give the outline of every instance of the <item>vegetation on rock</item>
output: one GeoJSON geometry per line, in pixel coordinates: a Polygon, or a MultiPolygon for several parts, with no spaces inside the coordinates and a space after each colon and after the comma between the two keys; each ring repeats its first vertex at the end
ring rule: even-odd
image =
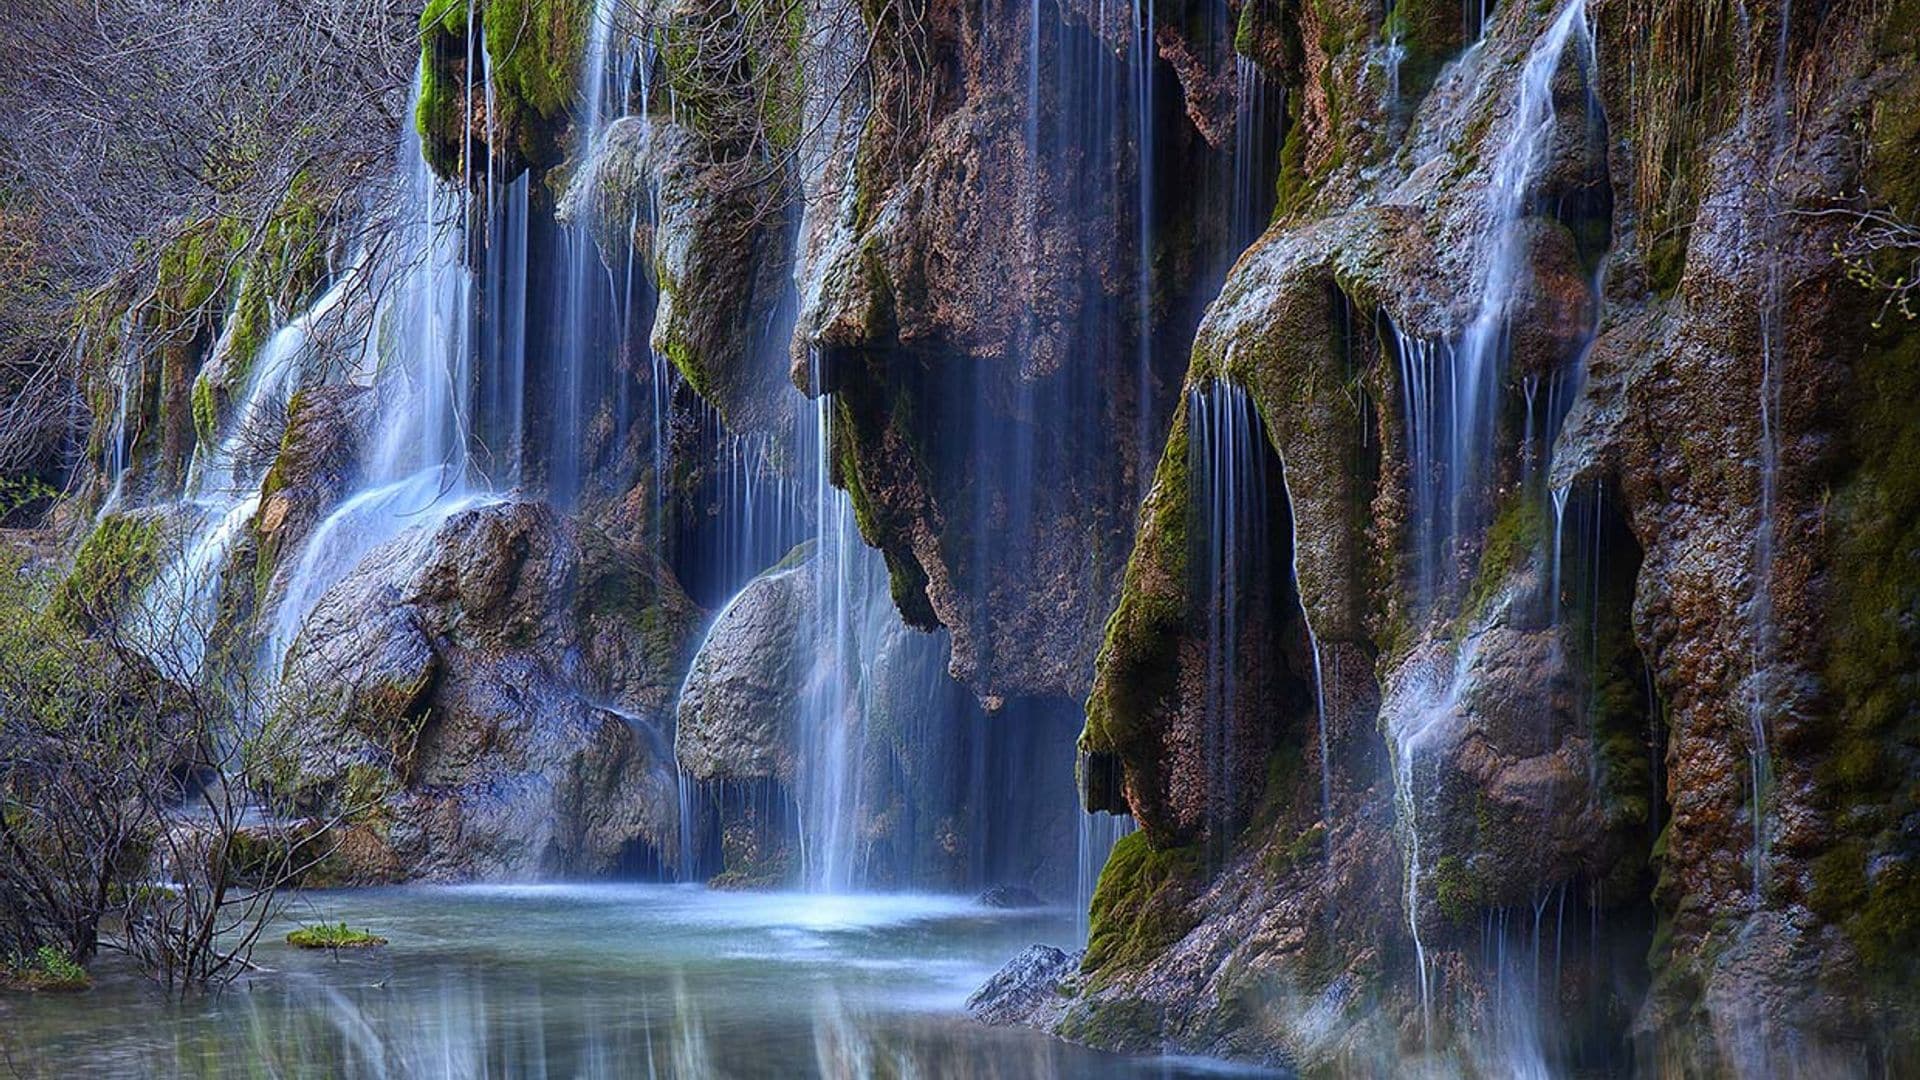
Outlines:
{"type": "Polygon", "coordinates": [[[336,924],[321,923],[297,929],[286,934],[286,941],[295,947],[305,949],[319,949],[366,948],[387,945],[387,939],[363,930],[351,928],[343,921],[336,924]]]}

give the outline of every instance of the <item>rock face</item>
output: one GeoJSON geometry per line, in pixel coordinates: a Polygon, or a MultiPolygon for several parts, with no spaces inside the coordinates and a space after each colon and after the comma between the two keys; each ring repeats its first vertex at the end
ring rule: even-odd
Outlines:
{"type": "Polygon", "coordinates": [[[1379,20],[1365,5],[1313,5],[1281,32],[1290,88],[1300,86],[1274,227],[1242,257],[1206,317],[1097,668],[1081,749],[1088,804],[1135,813],[1142,837],[1103,874],[1081,986],[1053,1029],[1105,1045],[1171,1045],[1348,1073],[1411,1057],[1503,1073],[1524,1045],[1555,1069],[1642,1067],[1679,1074],[1744,1074],[1783,1061],[1810,1072],[1852,1072],[1916,1054],[1911,961],[1886,950],[1915,940],[1912,920],[1887,915],[1908,893],[1916,847],[1893,823],[1912,780],[1891,778],[1916,701],[1908,680],[1869,706],[1859,677],[1891,662],[1858,631],[1860,609],[1908,625],[1917,597],[1909,572],[1865,571],[1853,560],[1870,550],[1914,566],[1911,486],[1881,471],[1916,430],[1860,395],[1908,385],[1912,335],[1870,325],[1874,295],[1844,280],[1848,210],[1914,204],[1909,174],[1888,164],[1911,147],[1912,131],[1862,95],[1915,93],[1912,12],[1761,5],[1736,26],[1673,3],[1636,13],[1595,0],[1586,5],[1501,5],[1470,54],[1415,73],[1411,57],[1459,55],[1461,27],[1415,3],[1378,30],[1406,46],[1398,60],[1367,34],[1328,34],[1379,20]],[[1206,529],[1195,403],[1223,380],[1252,396],[1285,480],[1264,490],[1287,505],[1299,607],[1312,639],[1254,663],[1317,682],[1324,702],[1262,704],[1273,742],[1258,785],[1230,758],[1190,752],[1226,723],[1210,701],[1206,576],[1193,563],[1206,529]],[[1196,816],[1186,792],[1234,791],[1232,815],[1196,816]],[[1520,961],[1551,933],[1555,981],[1543,985],[1520,961]],[[1598,928],[1574,946],[1558,934],[1578,918],[1598,928]],[[1866,531],[1836,542],[1836,517],[1866,531]]]}
{"type": "Polygon", "coordinates": [[[585,538],[543,505],[511,502],[462,511],[435,529],[415,529],[378,550],[322,598],[293,647],[272,745],[284,747],[288,780],[281,794],[305,814],[341,819],[343,872],[348,880],[511,878],[611,873],[676,857],[675,786],[665,708],[685,657],[668,642],[684,638],[695,613],[669,586],[648,595],[630,595],[631,580],[610,584],[603,539],[585,538]]]}
{"type": "Polygon", "coordinates": [[[1012,959],[984,986],[968,998],[967,1009],[976,1019],[989,1024],[1022,1023],[1044,1025],[1057,1019],[1058,1004],[1065,996],[1064,989],[1077,973],[1081,955],[1045,945],[1033,945],[1012,959]]]}
{"type": "Polygon", "coordinates": [[[797,745],[792,725],[813,659],[804,652],[814,608],[812,563],[808,561],[755,579],[721,612],[695,657],[677,705],[675,753],[682,770],[699,782],[774,780],[789,786],[794,782],[797,745]]]}
{"type": "Polygon", "coordinates": [[[1209,184],[1231,188],[1231,159],[1208,144],[1218,124],[1195,125],[1180,108],[1183,92],[1231,78],[1231,27],[1213,11],[1166,15],[1159,46],[1127,52],[1132,36],[1117,11],[1065,4],[996,10],[943,2],[929,16],[929,41],[915,43],[883,17],[868,110],[902,121],[866,124],[829,161],[845,169],[851,196],[812,213],[804,226],[795,384],[832,397],[835,477],[856,500],[863,535],[886,555],[898,604],[910,623],[951,632],[953,671],[990,707],[1012,696],[1083,697],[1099,623],[1111,605],[1131,514],[1172,402],[1178,366],[1200,304],[1224,264],[1227,221],[1197,212],[1196,201],[1209,184]],[[1167,121],[1142,139],[1118,103],[1150,84],[1167,121]],[[1029,34],[1060,64],[1061,78],[1026,79],[1029,34]],[[912,58],[922,45],[949,61],[924,70],[912,58]]]}

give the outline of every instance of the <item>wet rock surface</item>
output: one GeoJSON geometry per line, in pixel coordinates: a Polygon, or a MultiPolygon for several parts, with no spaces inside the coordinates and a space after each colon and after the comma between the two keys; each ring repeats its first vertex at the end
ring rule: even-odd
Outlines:
{"type": "MultiPolygon", "coordinates": [[[[459,512],[437,528],[413,530],[379,549],[320,600],[287,659],[289,691],[276,718],[272,745],[284,747],[291,776],[283,794],[308,813],[339,820],[356,842],[342,845],[345,880],[517,878],[613,872],[641,847],[670,858],[676,837],[675,790],[668,718],[648,708],[648,686],[673,682],[677,671],[621,672],[596,660],[672,661],[675,650],[649,647],[641,621],[578,591],[594,574],[572,528],[543,505],[509,502],[459,512]]],[[[690,620],[691,608],[667,595],[659,602],[690,620]]]]}
{"type": "Polygon", "coordinates": [[[1068,987],[1076,975],[1081,955],[1046,945],[1034,945],[1013,958],[979,990],[969,997],[966,1006],[969,1013],[982,1022],[992,1024],[1018,1023],[1045,1026],[1056,1020],[1070,991],[1068,987]]]}
{"type": "Polygon", "coordinates": [[[810,627],[815,623],[814,568],[811,560],[755,579],[719,615],[694,658],[676,707],[675,752],[680,768],[698,782],[774,780],[790,785],[794,782],[797,745],[793,724],[815,661],[808,646],[810,627]]]}

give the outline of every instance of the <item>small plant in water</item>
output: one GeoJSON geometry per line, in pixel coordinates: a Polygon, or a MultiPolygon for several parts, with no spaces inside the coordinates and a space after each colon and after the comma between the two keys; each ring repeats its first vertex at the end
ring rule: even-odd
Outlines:
{"type": "Polygon", "coordinates": [[[387,940],[366,931],[350,929],[344,921],[337,924],[321,924],[301,928],[288,933],[286,940],[290,944],[300,948],[313,949],[363,948],[386,945],[387,940]]]}
{"type": "Polygon", "coordinates": [[[53,946],[42,946],[29,956],[14,955],[4,970],[4,982],[23,989],[47,991],[70,991],[87,989],[92,985],[91,979],[85,970],[64,951],[53,946]]]}

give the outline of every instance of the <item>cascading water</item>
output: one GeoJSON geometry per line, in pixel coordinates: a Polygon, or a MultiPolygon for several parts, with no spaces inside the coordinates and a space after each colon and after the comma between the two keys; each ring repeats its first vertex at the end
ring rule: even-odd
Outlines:
{"type": "MultiPolygon", "coordinates": [[[[1584,0],[1569,0],[1535,42],[1520,71],[1509,126],[1490,165],[1487,236],[1479,259],[1474,314],[1457,342],[1416,339],[1387,324],[1398,354],[1411,486],[1411,527],[1418,608],[1437,625],[1452,619],[1462,598],[1462,554],[1486,528],[1488,494],[1495,480],[1499,414],[1505,395],[1511,304],[1528,283],[1526,235],[1521,226],[1557,131],[1552,82],[1574,48],[1573,60],[1591,71],[1597,56],[1584,0]]],[[[1401,689],[1404,706],[1389,719],[1397,809],[1403,826],[1407,915],[1416,955],[1425,1034],[1432,1035],[1432,986],[1420,916],[1421,849],[1419,757],[1423,750],[1453,735],[1463,674],[1472,666],[1476,639],[1469,637],[1449,664],[1414,671],[1401,689]]],[[[1549,445],[1558,427],[1555,403],[1542,433],[1541,446],[1549,445]]],[[[1531,437],[1532,407],[1527,414],[1531,437]]]]}
{"type": "MultiPolygon", "coordinates": [[[[120,321],[119,334],[118,367],[114,378],[116,398],[114,419],[108,433],[105,446],[104,467],[113,479],[110,489],[99,512],[103,515],[118,509],[125,495],[125,485],[131,462],[130,404],[140,365],[141,348],[136,321],[130,312],[120,321]]],[[[79,347],[84,348],[88,339],[83,333],[79,340],[79,347]]]]}
{"type": "MultiPolygon", "coordinates": [[[[363,265],[356,261],[305,315],[277,331],[252,360],[243,396],[222,425],[217,443],[197,447],[178,512],[187,523],[177,550],[146,590],[127,628],[132,639],[164,670],[188,679],[200,673],[215,625],[223,572],[260,504],[260,486],[272,462],[272,453],[263,449],[276,443],[279,431],[266,429],[279,420],[303,379],[314,374],[316,333],[339,310],[360,280],[363,265]]],[[[230,345],[230,335],[216,346],[216,353],[230,345]]]]}
{"type": "Polygon", "coordinates": [[[358,378],[378,393],[378,413],[360,487],[324,518],[306,541],[286,583],[267,635],[265,662],[277,675],[305,618],[322,596],[375,548],[410,528],[432,526],[462,509],[496,498],[474,482],[469,460],[476,378],[473,278],[463,262],[469,199],[431,175],[412,125],[404,125],[398,164],[408,180],[393,250],[396,264],[385,269],[385,293],[372,325],[389,331],[367,335],[358,378]]]}
{"type": "MultiPolygon", "coordinates": [[[[1782,336],[1784,297],[1780,256],[1766,259],[1759,326],[1762,365],[1758,396],[1759,442],[1758,449],[1759,493],[1754,536],[1754,583],[1749,605],[1751,652],[1746,696],[1749,727],[1749,770],[1753,844],[1751,862],[1753,904],[1762,904],[1769,842],[1766,805],[1773,774],[1767,712],[1779,705],[1769,684],[1775,646],[1771,592],[1777,528],[1775,521],[1780,455],[1782,336]]],[[[1777,18],[1767,115],[1762,216],[1759,226],[1770,249],[1783,243],[1786,214],[1779,185],[1786,155],[1791,151],[1792,121],[1787,65],[1792,3],[1783,0],[1777,18]]]]}
{"type": "Polygon", "coordinates": [[[1137,199],[1134,211],[1137,220],[1135,302],[1138,385],[1137,390],[1140,461],[1151,461],[1158,446],[1158,427],[1154,404],[1153,244],[1155,156],[1154,137],[1156,109],[1155,68],[1158,58],[1154,40],[1156,25],[1154,0],[1132,0],[1134,28],[1130,67],[1134,87],[1133,118],[1137,199]]]}
{"type": "Polygon", "coordinates": [[[1246,745],[1244,717],[1263,708],[1259,687],[1243,685],[1244,675],[1259,670],[1249,655],[1248,633],[1271,636],[1277,629],[1267,622],[1272,570],[1266,562],[1274,528],[1267,481],[1265,438],[1251,397],[1239,386],[1221,378],[1188,392],[1189,463],[1197,525],[1205,527],[1197,568],[1205,588],[1205,740],[1206,774],[1217,785],[1208,792],[1207,819],[1217,830],[1236,822],[1241,794],[1234,786],[1247,777],[1246,761],[1265,754],[1265,747],[1246,745]]]}
{"type": "Polygon", "coordinates": [[[1234,55],[1236,98],[1233,159],[1234,176],[1230,210],[1229,252],[1236,257],[1264,231],[1272,214],[1274,201],[1273,167],[1278,155],[1277,135],[1286,106],[1286,87],[1271,78],[1257,62],[1236,51],[1234,55]]]}
{"type": "MultiPolygon", "coordinates": [[[[569,505],[577,498],[590,465],[587,457],[597,414],[608,404],[608,375],[617,369],[611,361],[619,344],[607,338],[622,322],[611,314],[621,309],[621,290],[610,268],[604,264],[590,224],[591,214],[582,214],[561,231],[563,273],[547,353],[552,359],[550,437],[547,449],[547,492],[556,505],[569,505]]],[[[595,0],[582,67],[577,124],[585,145],[578,153],[583,161],[595,161],[607,121],[626,111],[626,88],[631,78],[630,51],[615,45],[619,0],[595,0]]],[[[591,207],[595,201],[591,190],[569,194],[581,206],[591,207]]],[[[592,185],[594,172],[585,169],[581,183],[592,185]]]]}
{"type": "Polygon", "coordinates": [[[814,598],[812,668],[802,695],[798,726],[803,748],[800,793],[802,856],[806,885],[820,891],[844,891],[857,881],[855,836],[860,798],[860,756],[867,726],[862,701],[864,662],[891,607],[886,595],[884,576],[859,538],[848,496],[830,483],[827,448],[832,445],[831,400],[824,394],[816,401],[814,598]]]}

